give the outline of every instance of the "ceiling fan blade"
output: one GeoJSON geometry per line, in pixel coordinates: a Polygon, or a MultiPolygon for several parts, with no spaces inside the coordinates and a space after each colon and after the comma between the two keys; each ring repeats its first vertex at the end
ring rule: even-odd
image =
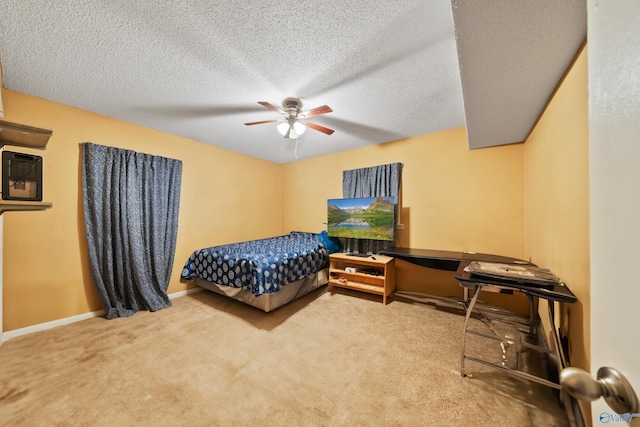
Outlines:
{"type": "Polygon", "coordinates": [[[309,110],[300,114],[307,118],[308,118],[324,114],[330,113],[333,111],[329,106],[325,105],[320,107],[319,107],[309,110]]]}
{"type": "Polygon", "coordinates": [[[278,108],[267,102],[261,101],[262,102],[257,102],[261,105],[276,112],[280,114],[285,114],[282,110],[278,108]]]}
{"type": "Polygon", "coordinates": [[[279,120],[263,120],[265,121],[249,122],[244,124],[247,125],[247,126],[261,124],[277,122],[279,120]]]}
{"type": "Polygon", "coordinates": [[[319,131],[328,135],[330,135],[335,132],[333,130],[325,127],[305,120],[301,120],[302,123],[307,126],[315,130],[319,131]]]}

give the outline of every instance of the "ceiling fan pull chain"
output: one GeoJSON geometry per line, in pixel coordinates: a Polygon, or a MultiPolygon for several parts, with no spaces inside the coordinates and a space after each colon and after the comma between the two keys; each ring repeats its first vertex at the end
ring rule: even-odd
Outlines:
{"type": "Polygon", "coordinates": [[[298,149],[298,145],[300,141],[300,138],[296,138],[296,141],[294,151],[294,155],[296,160],[298,160],[298,155],[297,153],[298,149]]]}

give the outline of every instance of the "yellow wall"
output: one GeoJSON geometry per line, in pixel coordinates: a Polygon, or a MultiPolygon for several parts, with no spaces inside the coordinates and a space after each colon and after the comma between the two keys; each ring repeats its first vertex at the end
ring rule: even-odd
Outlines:
{"type": "Polygon", "coordinates": [[[399,231],[400,244],[406,247],[497,253],[517,257],[522,256],[522,145],[516,145],[469,151],[464,127],[441,132],[291,163],[283,165],[284,223],[285,228],[319,231],[325,228],[327,198],[342,198],[342,171],[381,164],[403,162],[402,205],[401,221],[406,228],[399,231]]]}
{"type": "MultiPolygon", "coordinates": [[[[398,246],[406,247],[501,254],[521,258],[523,254],[522,144],[469,151],[465,129],[460,128],[441,132],[291,163],[283,165],[284,229],[318,232],[325,228],[327,198],[342,198],[342,171],[381,164],[400,162],[404,164],[402,179],[402,209],[400,221],[406,228],[399,231],[398,246]]],[[[402,262],[397,262],[396,286],[399,290],[418,291],[444,296],[461,296],[462,290],[450,272],[432,270],[402,262]]],[[[517,310],[529,310],[525,298],[497,298],[517,310]]]]}
{"type": "Polygon", "coordinates": [[[36,212],[8,212],[4,214],[4,330],[7,331],[102,309],[93,288],[89,271],[82,209],[80,143],[87,142],[123,148],[182,160],[183,168],[177,248],[169,294],[186,289],[186,285],[178,280],[182,266],[194,249],[219,244],[278,235],[282,232],[282,210],[281,167],[276,164],[101,116],[77,109],[3,89],[2,96],[6,119],[53,129],[54,133],[45,151],[6,147],[19,151],[42,155],[44,159],[44,200],[53,203],[53,209],[36,212]],[[260,191],[255,191],[256,182],[260,182],[260,191]]]}
{"type": "Polygon", "coordinates": [[[564,305],[562,312],[562,325],[565,330],[568,322],[571,345],[570,351],[571,365],[590,370],[589,352],[590,344],[590,282],[589,217],[588,123],[587,60],[585,48],[579,56],[524,146],[524,225],[525,255],[535,263],[549,268],[565,282],[579,299],[577,303],[564,305]]]}

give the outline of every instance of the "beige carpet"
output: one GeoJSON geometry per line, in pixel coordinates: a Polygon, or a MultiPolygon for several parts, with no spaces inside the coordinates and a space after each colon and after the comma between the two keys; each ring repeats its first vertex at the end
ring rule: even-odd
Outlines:
{"type": "Polygon", "coordinates": [[[463,378],[459,375],[462,316],[427,305],[396,300],[384,307],[379,298],[349,291],[332,292],[325,287],[269,314],[207,291],[173,299],[173,307],[155,313],[141,312],[130,318],[113,320],[97,318],[12,339],[0,348],[0,423],[4,426],[242,426],[246,425],[329,426],[361,425],[406,426],[543,426],[567,425],[567,418],[550,389],[468,362],[473,377],[463,378]]]}

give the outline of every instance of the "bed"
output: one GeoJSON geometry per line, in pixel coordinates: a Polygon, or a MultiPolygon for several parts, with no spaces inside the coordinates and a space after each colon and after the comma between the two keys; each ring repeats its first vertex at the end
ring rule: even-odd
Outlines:
{"type": "Polygon", "coordinates": [[[189,280],[201,287],[237,300],[268,312],[308,293],[328,283],[329,254],[332,249],[331,245],[327,244],[326,233],[291,232],[287,235],[217,246],[196,250],[186,262],[181,275],[182,279],[189,280]]]}

